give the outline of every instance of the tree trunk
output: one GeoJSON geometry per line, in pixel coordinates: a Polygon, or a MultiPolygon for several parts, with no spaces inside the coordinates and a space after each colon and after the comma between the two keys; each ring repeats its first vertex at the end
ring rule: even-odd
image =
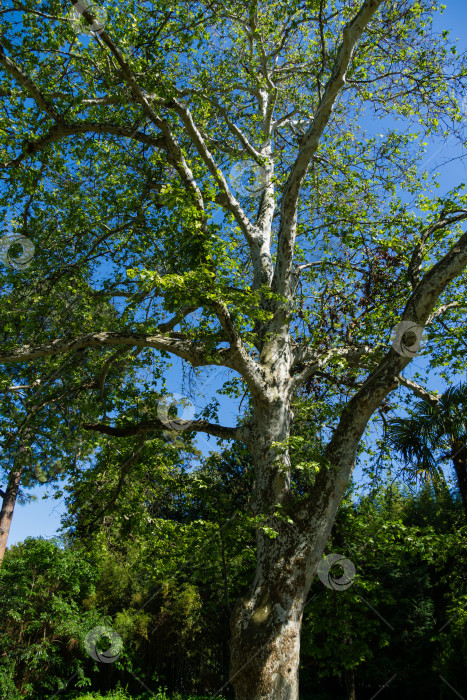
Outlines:
{"type": "Polygon", "coordinates": [[[237,700],[298,700],[298,677],[303,588],[299,588],[295,581],[295,586],[289,586],[288,595],[271,585],[271,591],[259,587],[253,595],[242,598],[237,604],[232,616],[231,631],[231,670],[230,681],[235,690],[237,700]],[[286,597],[289,601],[288,609],[283,608],[286,597]]]}
{"type": "Polygon", "coordinates": [[[255,481],[253,507],[255,514],[264,518],[260,521],[275,532],[267,534],[259,524],[257,531],[257,561],[255,577],[250,591],[235,603],[231,619],[231,657],[230,682],[234,688],[237,700],[299,700],[298,679],[301,624],[306,598],[333,524],[338,505],[343,495],[342,488],[336,486],[330,473],[326,468],[321,469],[315,481],[319,495],[314,502],[312,516],[296,517],[295,498],[290,495],[290,467],[287,449],[278,449],[273,443],[282,442],[289,436],[289,413],[283,405],[276,412],[262,411],[254,421],[252,440],[249,445],[255,465],[255,481]]]}
{"type": "Polygon", "coordinates": [[[464,511],[467,520],[467,447],[458,442],[452,442],[452,449],[453,455],[452,460],[456,475],[464,511]]]}
{"type": "Polygon", "coordinates": [[[248,594],[236,602],[231,619],[231,666],[230,681],[235,690],[237,700],[298,700],[299,694],[298,680],[301,626],[304,607],[313,577],[321,558],[332,524],[321,516],[320,526],[310,539],[298,538],[289,526],[282,524],[275,526],[280,535],[272,540],[262,533],[258,534],[258,557],[254,583],[248,594]]]}
{"type": "Polygon", "coordinates": [[[20,483],[22,471],[22,467],[11,470],[9,477],[7,486],[3,498],[2,507],[0,513],[0,568],[2,564],[6,548],[12,519],[15,506],[20,483]]]}
{"type": "Polygon", "coordinates": [[[345,683],[347,695],[347,700],[356,700],[355,676],[354,669],[347,669],[344,674],[345,683]]]}

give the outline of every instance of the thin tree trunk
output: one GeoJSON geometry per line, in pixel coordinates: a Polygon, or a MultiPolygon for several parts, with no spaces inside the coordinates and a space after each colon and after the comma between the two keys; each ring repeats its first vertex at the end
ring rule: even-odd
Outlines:
{"type": "Polygon", "coordinates": [[[14,511],[22,473],[22,466],[16,469],[14,468],[10,473],[6,489],[3,496],[2,507],[0,513],[0,568],[2,564],[6,548],[12,519],[14,511]]]}
{"type": "Polygon", "coordinates": [[[231,613],[231,607],[229,599],[228,576],[226,559],[225,556],[225,546],[221,527],[219,527],[219,533],[221,545],[222,571],[223,578],[224,584],[224,593],[226,606],[229,616],[231,613]]]}
{"type": "Polygon", "coordinates": [[[457,442],[452,442],[452,451],[453,455],[452,460],[456,475],[464,511],[467,520],[467,447],[457,442]]]}
{"type": "Polygon", "coordinates": [[[349,669],[345,671],[344,676],[347,695],[347,700],[356,700],[355,674],[353,669],[349,669]]]}
{"type": "Polygon", "coordinates": [[[29,441],[31,437],[31,433],[30,428],[26,428],[20,440],[18,449],[3,497],[2,507],[0,513],[0,569],[3,561],[16,502],[25,461],[29,452],[29,441]]]}

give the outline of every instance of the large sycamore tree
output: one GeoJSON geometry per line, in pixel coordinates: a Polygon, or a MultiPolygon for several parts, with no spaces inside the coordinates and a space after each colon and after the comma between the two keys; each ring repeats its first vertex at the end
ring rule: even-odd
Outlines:
{"type": "Polygon", "coordinates": [[[3,234],[23,235],[35,245],[32,263],[22,270],[19,244],[3,254],[0,361],[2,365],[3,469],[18,477],[18,468],[41,470],[45,481],[114,440],[129,439],[135,451],[121,458],[126,470],[150,436],[167,429],[166,413],[157,404],[160,380],[174,355],[201,381],[212,366],[229,370],[225,394],[246,397],[236,426],[219,425],[213,402],[195,420],[179,420],[171,434],[205,434],[246,444],[254,464],[255,478],[250,504],[257,526],[256,576],[234,608],[231,623],[231,681],[238,700],[297,700],[300,629],[306,596],[353,470],[364,433],[397,390],[425,397],[427,387],[401,374],[416,355],[420,328],[428,332],[427,362],[435,366],[455,362],[465,302],[467,200],[461,186],[444,196],[436,195],[430,178],[417,170],[427,140],[450,131],[461,138],[466,70],[446,32],[436,33],[432,17],[439,9],[435,0],[294,0],[201,2],[124,0],[104,9],[66,6],[56,0],[6,0],[1,7],[1,146],[3,234]],[[313,454],[294,443],[294,421],[307,427],[313,454]],[[391,328],[403,329],[391,346],[391,328]],[[39,382],[48,383],[45,394],[36,394],[39,382]]]}

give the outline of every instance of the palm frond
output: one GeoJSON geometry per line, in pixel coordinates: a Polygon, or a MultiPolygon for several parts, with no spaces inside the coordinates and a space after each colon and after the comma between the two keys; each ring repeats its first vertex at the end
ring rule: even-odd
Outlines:
{"type": "Polygon", "coordinates": [[[429,477],[434,481],[444,480],[444,476],[438,464],[442,457],[439,452],[445,447],[450,451],[452,438],[465,442],[467,438],[467,384],[459,384],[458,386],[448,388],[440,398],[438,404],[434,406],[424,401],[416,402],[410,416],[406,418],[396,418],[388,421],[386,436],[392,447],[402,456],[408,474],[425,479],[429,477]]]}

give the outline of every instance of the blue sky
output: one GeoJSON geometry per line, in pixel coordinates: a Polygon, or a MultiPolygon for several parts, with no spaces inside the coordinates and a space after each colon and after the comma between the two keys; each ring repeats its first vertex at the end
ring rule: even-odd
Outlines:
{"type": "MultiPolygon", "coordinates": [[[[51,499],[44,500],[44,495],[51,489],[43,486],[30,491],[38,499],[23,506],[17,505],[10,532],[9,545],[12,545],[28,536],[36,536],[51,537],[55,535],[60,524],[60,518],[64,510],[64,502],[51,499]]],[[[443,193],[460,184],[467,181],[466,163],[456,160],[462,153],[462,147],[453,139],[444,142],[436,141],[428,146],[423,166],[428,170],[436,169],[440,174],[439,179],[441,187],[437,194],[443,193]]],[[[451,40],[459,38],[458,47],[459,51],[465,50],[467,42],[467,0],[452,0],[447,3],[447,8],[442,19],[436,22],[435,29],[451,29],[451,40]]],[[[224,425],[235,425],[238,403],[219,396],[221,407],[219,418],[224,425]]],[[[183,394],[181,363],[174,359],[173,367],[168,376],[167,386],[170,392],[183,394]]],[[[211,370],[209,375],[212,379],[206,390],[206,401],[222,383],[224,374],[217,375],[217,370],[211,370]]],[[[413,372],[422,370],[424,365],[423,358],[414,360],[405,376],[410,377],[413,372]]],[[[208,440],[201,437],[198,446],[204,451],[215,448],[215,442],[212,438],[208,440]]],[[[443,385],[435,380],[432,386],[441,390],[443,385]]],[[[354,475],[359,479],[359,472],[354,475]]],[[[389,125],[386,119],[385,126],[389,125]]]]}

